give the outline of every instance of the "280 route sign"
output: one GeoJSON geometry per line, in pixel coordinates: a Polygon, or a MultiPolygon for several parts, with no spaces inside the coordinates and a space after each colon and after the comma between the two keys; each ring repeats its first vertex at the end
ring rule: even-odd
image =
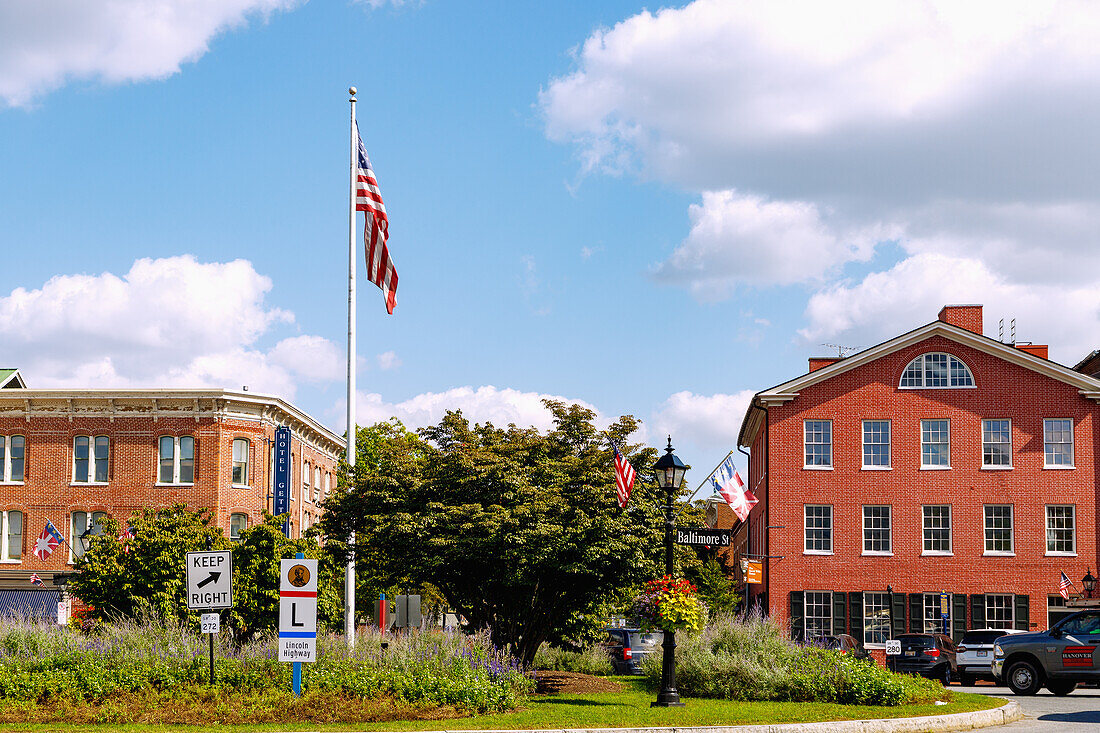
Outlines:
{"type": "Polygon", "coordinates": [[[187,605],[189,610],[231,608],[233,604],[232,599],[232,552],[228,550],[221,551],[186,552],[187,605]]]}

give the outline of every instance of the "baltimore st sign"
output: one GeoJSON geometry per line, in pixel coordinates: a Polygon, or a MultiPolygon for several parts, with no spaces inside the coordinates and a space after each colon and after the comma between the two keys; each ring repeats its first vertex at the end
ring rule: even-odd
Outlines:
{"type": "Polygon", "coordinates": [[[726,529],[694,528],[676,527],[676,543],[682,545],[701,547],[729,547],[731,543],[731,531],[726,529]]]}

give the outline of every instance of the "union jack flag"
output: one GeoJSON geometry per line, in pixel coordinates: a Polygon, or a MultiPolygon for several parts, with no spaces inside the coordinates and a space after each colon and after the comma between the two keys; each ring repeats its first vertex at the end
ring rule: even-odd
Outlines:
{"type": "Polygon", "coordinates": [[[1059,588],[1059,592],[1063,599],[1068,599],[1069,595],[1068,588],[1074,584],[1062,570],[1059,588]]]}
{"type": "Polygon", "coordinates": [[[617,447],[613,445],[616,476],[616,485],[618,502],[620,509],[624,509],[627,505],[632,489],[635,477],[635,471],[627,459],[618,451],[617,447]]]}
{"type": "Polygon", "coordinates": [[[355,192],[356,211],[365,212],[364,237],[368,279],[379,287],[384,293],[387,312],[391,315],[395,306],[398,276],[388,253],[388,218],[377,181],[356,123],[356,134],[358,142],[357,182],[355,192]]]}

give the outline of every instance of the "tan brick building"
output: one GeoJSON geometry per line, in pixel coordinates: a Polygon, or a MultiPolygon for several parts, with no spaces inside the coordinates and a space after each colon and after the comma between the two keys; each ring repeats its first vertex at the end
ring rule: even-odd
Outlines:
{"type": "Polygon", "coordinates": [[[31,573],[37,573],[48,589],[55,574],[71,571],[74,558],[85,550],[80,538],[106,513],[124,525],[132,513],[143,508],[178,503],[211,510],[227,537],[260,520],[273,506],[273,446],[275,429],[284,425],[292,429],[290,536],[297,537],[318,519],[324,498],[336,488],[336,466],[344,450],[344,440],[308,415],[277,397],[214,389],[28,389],[17,370],[0,370],[0,591],[29,591],[31,573]],[[49,519],[68,541],[43,562],[34,553],[36,541],[49,519]]]}

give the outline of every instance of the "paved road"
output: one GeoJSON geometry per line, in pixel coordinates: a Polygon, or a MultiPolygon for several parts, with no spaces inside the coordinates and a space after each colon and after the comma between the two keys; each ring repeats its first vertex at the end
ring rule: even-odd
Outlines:
{"type": "Polygon", "coordinates": [[[989,695],[1012,700],[1020,704],[1027,717],[1007,726],[985,729],[999,733],[1100,733],[1100,688],[1080,688],[1066,697],[1055,697],[1044,689],[1038,695],[1027,697],[1014,695],[1007,688],[981,685],[961,688],[954,685],[950,689],[989,695]]]}

